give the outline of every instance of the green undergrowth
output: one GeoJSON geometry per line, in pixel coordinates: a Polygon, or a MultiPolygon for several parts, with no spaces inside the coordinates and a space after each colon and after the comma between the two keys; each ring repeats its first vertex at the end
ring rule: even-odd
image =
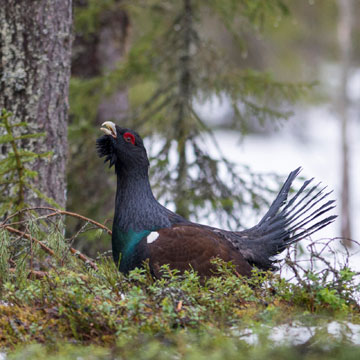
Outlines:
{"type": "Polygon", "coordinates": [[[297,358],[322,359],[359,358],[360,352],[349,324],[359,328],[358,335],[360,339],[360,314],[357,299],[359,288],[356,282],[356,274],[346,267],[339,270],[335,277],[325,280],[323,273],[307,272],[300,281],[290,282],[273,273],[254,271],[252,278],[242,278],[235,273],[232,265],[216,259],[217,275],[204,281],[192,271],[181,274],[164,266],[162,279],[153,279],[148,268],[134,270],[127,277],[118,272],[111,258],[104,256],[98,258],[96,270],[67,251],[68,244],[57,224],[46,233],[41,232],[33,223],[28,228],[54,251],[54,255],[43,254],[41,249],[34,245],[30,250],[20,244],[14,250],[11,245],[20,239],[10,236],[0,229],[2,242],[9,250],[1,254],[0,345],[8,355],[8,359],[81,359],[201,359],[205,358],[214,359],[274,359],[297,358]],[[284,326],[295,328],[313,329],[305,343],[296,344],[296,339],[287,339],[287,331],[278,339],[272,336],[284,326]],[[336,323],[340,330],[336,336],[331,332],[330,325],[336,323]],[[30,271],[30,265],[42,272],[40,277],[30,271]],[[6,256],[12,265],[6,266],[6,256]]]}

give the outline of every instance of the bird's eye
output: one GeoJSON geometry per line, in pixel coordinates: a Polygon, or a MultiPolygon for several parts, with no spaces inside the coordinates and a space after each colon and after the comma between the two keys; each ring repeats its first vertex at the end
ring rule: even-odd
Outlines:
{"type": "Polygon", "coordinates": [[[131,133],[127,132],[125,133],[124,133],[123,137],[125,141],[133,144],[134,146],[135,144],[135,136],[131,133]]]}

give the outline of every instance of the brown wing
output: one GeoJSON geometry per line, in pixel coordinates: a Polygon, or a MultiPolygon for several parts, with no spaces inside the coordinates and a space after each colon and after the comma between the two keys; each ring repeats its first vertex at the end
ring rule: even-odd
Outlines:
{"type": "Polygon", "coordinates": [[[158,235],[155,241],[148,244],[150,263],[156,277],[161,277],[160,267],[165,264],[169,264],[170,268],[174,268],[183,272],[192,268],[198,272],[201,277],[208,277],[214,274],[215,267],[209,261],[217,256],[227,262],[230,261],[236,266],[236,269],[241,275],[250,276],[251,272],[251,266],[236,248],[219,233],[205,228],[201,228],[189,225],[178,225],[171,228],[162,229],[157,231],[158,235]]]}

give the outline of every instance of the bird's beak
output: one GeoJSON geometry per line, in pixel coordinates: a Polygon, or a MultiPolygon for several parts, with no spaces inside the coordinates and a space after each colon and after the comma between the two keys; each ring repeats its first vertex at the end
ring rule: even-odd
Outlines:
{"type": "Polygon", "coordinates": [[[102,131],[106,134],[112,136],[113,138],[117,138],[116,128],[114,123],[110,121],[107,121],[103,123],[101,128],[99,129],[102,131]]]}

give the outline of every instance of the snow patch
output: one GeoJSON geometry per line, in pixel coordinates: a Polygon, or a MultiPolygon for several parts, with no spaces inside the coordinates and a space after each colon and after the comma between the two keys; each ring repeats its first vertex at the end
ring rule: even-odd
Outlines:
{"type": "Polygon", "coordinates": [[[233,335],[238,337],[245,341],[250,345],[260,345],[260,337],[259,333],[263,332],[267,333],[270,340],[278,344],[295,345],[299,345],[304,344],[312,338],[316,333],[318,331],[326,332],[335,339],[340,340],[345,337],[349,342],[355,345],[359,345],[360,325],[347,322],[334,321],[322,326],[304,326],[303,324],[296,322],[292,324],[285,324],[273,327],[270,327],[266,325],[262,325],[261,328],[256,331],[250,328],[242,329],[241,330],[234,327],[231,329],[233,335]]]}

